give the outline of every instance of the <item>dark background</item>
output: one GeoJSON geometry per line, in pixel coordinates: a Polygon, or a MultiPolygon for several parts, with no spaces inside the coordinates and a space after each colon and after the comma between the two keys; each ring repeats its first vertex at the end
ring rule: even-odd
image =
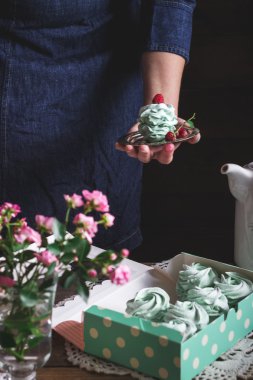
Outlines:
{"type": "Polygon", "coordinates": [[[142,262],[166,260],[183,251],[193,254],[225,262],[233,262],[234,236],[234,212],[235,200],[229,191],[227,177],[219,172],[224,163],[234,163],[242,166],[253,161],[253,123],[252,119],[253,89],[253,24],[252,20],[253,8],[252,0],[198,0],[193,19],[193,30],[190,61],[184,71],[180,101],[179,115],[187,120],[196,111],[195,125],[201,130],[201,141],[195,145],[183,143],[176,152],[173,163],[167,166],[161,165],[154,161],[144,166],[142,202],[142,224],[143,244],[131,253],[131,259],[142,262]]]}

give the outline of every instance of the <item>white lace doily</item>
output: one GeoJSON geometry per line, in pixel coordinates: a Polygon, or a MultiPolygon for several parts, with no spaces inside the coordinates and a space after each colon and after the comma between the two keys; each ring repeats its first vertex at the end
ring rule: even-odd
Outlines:
{"type": "MultiPolygon", "coordinates": [[[[243,380],[253,380],[253,332],[238,342],[234,347],[221,356],[204,370],[204,371],[194,378],[196,380],[243,380]]],[[[142,380],[149,380],[153,379],[145,375],[124,367],[119,366],[115,364],[90,355],[80,350],[72,344],[66,341],[65,346],[67,358],[71,363],[87,370],[112,375],[130,375],[134,378],[142,380]]],[[[161,268],[167,268],[168,262],[170,261],[164,261],[155,265],[161,268]]],[[[58,307],[62,305],[68,300],[65,300],[57,304],[58,307]]]]}
{"type": "MultiPolygon", "coordinates": [[[[224,380],[228,379],[233,380],[253,380],[253,333],[244,339],[238,342],[238,344],[215,361],[194,379],[196,380],[224,380]]],[[[103,360],[80,351],[77,347],[66,341],[65,346],[68,360],[74,365],[76,365],[89,371],[93,371],[110,375],[130,375],[134,378],[142,380],[147,380],[151,378],[134,371],[103,360]]]]}

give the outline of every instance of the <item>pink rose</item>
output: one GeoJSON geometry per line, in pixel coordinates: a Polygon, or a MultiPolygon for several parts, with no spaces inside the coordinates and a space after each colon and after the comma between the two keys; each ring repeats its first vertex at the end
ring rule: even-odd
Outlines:
{"type": "Polygon", "coordinates": [[[94,218],[90,216],[86,216],[85,214],[80,213],[76,215],[73,220],[73,224],[76,224],[79,228],[80,230],[80,227],[87,231],[90,237],[93,238],[97,232],[98,230],[97,223],[94,219],[94,218]]]}
{"type": "Polygon", "coordinates": [[[81,207],[83,205],[83,201],[81,195],[78,195],[74,193],[72,196],[68,195],[64,195],[65,200],[68,206],[74,209],[74,208],[81,207]]]}
{"type": "Polygon", "coordinates": [[[9,202],[5,202],[4,204],[0,206],[0,215],[2,215],[3,219],[4,222],[7,223],[12,219],[10,218],[16,217],[19,212],[20,214],[21,210],[21,209],[19,205],[10,203],[9,202]]]}
{"type": "Polygon", "coordinates": [[[102,216],[102,220],[104,224],[105,227],[109,227],[113,226],[115,217],[109,213],[104,213],[102,216]]]}
{"type": "Polygon", "coordinates": [[[129,250],[127,249],[122,249],[121,252],[120,251],[122,257],[127,258],[129,255],[129,250]]]}
{"type": "Polygon", "coordinates": [[[118,257],[116,253],[111,253],[110,255],[110,259],[111,261],[115,261],[117,258],[118,257]]]}
{"type": "Polygon", "coordinates": [[[82,237],[80,238],[85,239],[90,243],[88,244],[92,244],[92,239],[88,232],[83,229],[84,228],[77,227],[74,233],[77,236],[82,237]]]}
{"type": "Polygon", "coordinates": [[[130,269],[125,265],[121,265],[117,267],[114,270],[109,273],[109,275],[111,282],[118,285],[122,285],[128,282],[130,278],[130,269]]]}
{"type": "Polygon", "coordinates": [[[97,271],[94,269],[89,269],[87,272],[88,276],[92,278],[96,278],[97,276],[97,271]]]}
{"type": "Polygon", "coordinates": [[[52,233],[53,229],[53,225],[55,218],[51,217],[47,217],[42,215],[36,215],[35,218],[36,223],[39,228],[44,228],[48,233],[52,233]]]}
{"type": "Polygon", "coordinates": [[[13,287],[15,285],[15,281],[11,278],[6,276],[1,276],[0,274],[0,286],[9,287],[13,287]]]}
{"type": "Polygon", "coordinates": [[[15,240],[19,243],[21,244],[25,242],[34,243],[35,243],[39,246],[40,246],[42,241],[39,233],[30,227],[26,225],[26,223],[24,223],[24,225],[20,228],[17,229],[15,234],[14,235],[15,240]]]}
{"type": "Polygon", "coordinates": [[[56,256],[49,251],[45,250],[39,253],[34,253],[38,261],[42,262],[45,266],[48,266],[54,262],[58,263],[58,260],[56,256]]]}
{"type": "Polygon", "coordinates": [[[101,192],[97,190],[95,190],[91,192],[87,190],[83,190],[82,193],[83,197],[88,201],[87,204],[89,206],[93,208],[98,211],[104,212],[108,212],[109,211],[109,207],[107,197],[101,192]]]}

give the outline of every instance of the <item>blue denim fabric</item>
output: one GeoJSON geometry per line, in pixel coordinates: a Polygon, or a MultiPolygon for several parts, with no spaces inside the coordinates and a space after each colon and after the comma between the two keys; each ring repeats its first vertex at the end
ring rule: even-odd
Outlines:
{"type": "Polygon", "coordinates": [[[182,56],[188,63],[189,59],[189,55],[192,31],[192,15],[196,5],[196,0],[147,0],[143,2],[143,12],[142,16],[143,28],[143,49],[149,51],[162,51],[174,53],[182,56]]]}
{"type": "MultiPolygon", "coordinates": [[[[0,91],[1,95],[0,114],[0,202],[8,201],[20,204],[29,223],[33,224],[35,214],[54,215],[62,220],[65,212],[64,194],[80,193],[82,189],[97,189],[107,194],[111,208],[110,212],[115,216],[115,225],[106,231],[101,230],[94,241],[94,245],[118,249],[122,247],[132,249],[141,243],[140,222],[140,205],[142,164],[121,152],[115,150],[114,145],[118,137],[126,133],[135,120],[142,101],[142,84],[139,66],[141,50],[145,45],[141,31],[141,24],[146,27],[150,10],[148,6],[144,24],[141,23],[141,2],[125,0],[118,1],[106,0],[1,0],[0,5],[0,91]]],[[[161,2],[154,2],[154,16],[163,18],[163,12],[158,11],[161,3],[183,4],[172,8],[174,16],[176,8],[179,20],[188,16],[188,21],[182,24],[188,28],[190,23],[190,12],[186,12],[187,2],[161,2]]],[[[180,23],[171,48],[187,54],[188,45],[180,23]]],[[[157,28],[148,37],[150,50],[166,45],[165,52],[169,49],[157,28]]],[[[167,30],[167,20],[160,24],[167,30]]]]}

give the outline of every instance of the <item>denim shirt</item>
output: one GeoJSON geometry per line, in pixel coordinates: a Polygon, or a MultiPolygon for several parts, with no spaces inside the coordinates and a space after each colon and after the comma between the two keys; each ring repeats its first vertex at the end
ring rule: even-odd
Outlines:
{"type": "Polygon", "coordinates": [[[7,201],[19,204],[29,224],[33,226],[35,214],[41,214],[64,219],[65,205],[63,194],[80,194],[82,189],[99,190],[108,196],[111,207],[110,211],[115,217],[115,225],[106,231],[100,231],[94,241],[95,245],[105,248],[134,248],[141,242],[140,221],[140,208],[142,173],[142,163],[115,149],[115,141],[135,123],[143,99],[140,60],[142,51],[166,51],[181,55],[188,61],[191,35],[192,15],[196,2],[186,0],[0,0],[0,203],[7,201]]]}
{"type": "Polygon", "coordinates": [[[192,30],[192,17],[193,11],[196,5],[196,0],[142,0],[143,19],[143,48],[147,51],[158,51],[175,53],[185,58],[188,63],[192,30]]]}
{"type": "Polygon", "coordinates": [[[26,25],[30,27],[38,27],[42,26],[47,27],[70,25],[78,22],[83,25],[91,23],[97,23],[101,14],[101,19],[107,14],[109,18],[110,11],[111,13],[130,20],[130,24],[135,22],[142,26],[142,47],[144,51],[160,51],[171,52],[183,56],[188,62],[192,28],[192,17],[193,11],[196,5],[196,0],[87,0],[61,0],[60,2],[55,0],[2,0],[0,3],[0,17],[7,19],[8,17],[11,22],[15,17],[17,25],[26,25]]]}

